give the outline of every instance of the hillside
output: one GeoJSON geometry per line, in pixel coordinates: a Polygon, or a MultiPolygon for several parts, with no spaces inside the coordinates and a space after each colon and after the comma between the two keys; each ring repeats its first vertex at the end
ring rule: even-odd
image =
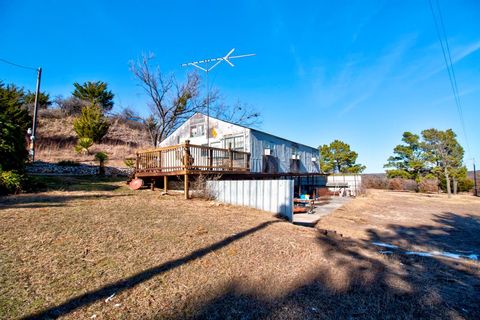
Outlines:
{"type": "Polygon", "coordinates": [[[73,129],[73,123],[74,117],[70,116],[66,116],[56,109],[42,110],[39,114],[39,121],[37,131],[37,146],[36,159],[41,161],[50,162],[57,162],[63,160],[71,160],[86,163],[93,163],[93,154],[100,151],[106,152],[109,156],[109,165],[116,166],[124,166],[124,159],[134,157],[136,150],[150,147],[148,136],[139,124],[134,122],[127,122],[118,118],[111,118],[111,125],[108,133],[101,144],[94,144],[91,149],[91,155],[86,155],[75,153],[74,147],[77,141],[77,137],[73,129]]]}

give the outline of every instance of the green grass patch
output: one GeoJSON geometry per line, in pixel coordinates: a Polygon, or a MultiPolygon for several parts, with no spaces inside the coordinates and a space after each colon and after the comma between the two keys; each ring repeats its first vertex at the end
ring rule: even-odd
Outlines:
{"type": "Polygon", "coordinates": [[[111,177],[89,176],[34,176],[33,179],[44,187],[45,191],[116,191],[120,189],[126,189],[127,187],[125,177],[111,177]]]}

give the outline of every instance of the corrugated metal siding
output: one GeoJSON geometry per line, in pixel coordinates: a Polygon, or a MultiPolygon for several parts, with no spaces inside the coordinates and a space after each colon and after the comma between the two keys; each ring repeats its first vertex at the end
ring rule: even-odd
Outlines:
{"type": "Polygon", "coordinates": [[[287,173],[292,172],[290,167],[293,151],[296,149],[300,158],[300,162],[299,173],[320,173],[319,163],[318,165],[319,153],[317,149],[295,143],[261,132],[254,130],[250,130],[251,144],[251,172],[263,172],[264,166],[264,161],[263,157],[264,153],[264,149],[271,147],[272,151],[272,156],[276,158],[278,165],[278,173],[287,173]],[[312,162],[312,158],[317,158],[316,162],[312,162]]]}
{"type": "Polygon", "coordinates": [[[290,221],[292,221],[293,215],[293,196],[294,180],[215,180],[213,181],[207,181],[207,191],[218,201],[229,204],[238,205],[254,208],[282,215],[290,221]]]}
{"type": "MultiPolygon", "coordinates": [[[[352,195],[356,196],[361,188],[362,180],[362,179],[361,175],[329,175],[328,178],[327,183],[329,184],[342,183],[347,183],[348,185],[349,191],[350,191],[352,195]]],[[[332,191],[336,188],[328,188],[332,191]]]]}

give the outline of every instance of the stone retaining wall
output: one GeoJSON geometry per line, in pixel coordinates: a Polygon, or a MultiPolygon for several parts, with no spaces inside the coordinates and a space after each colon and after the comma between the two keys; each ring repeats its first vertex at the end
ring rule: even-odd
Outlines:
{"type": "MultiPolygon", "coordinates": [[[[31,174],[48,175],[94,175],[98,174],[99,167],[91,165],[81,164],[77,166],[63,166],[53,163],[39,162],[35,162],[35,163],[27,165],[27,172],[31,174]]],[[[128,176],[133,173],[134,169],[132,168],[126,168],[105,166],[105,175],[112,176],[128,176]]]]}

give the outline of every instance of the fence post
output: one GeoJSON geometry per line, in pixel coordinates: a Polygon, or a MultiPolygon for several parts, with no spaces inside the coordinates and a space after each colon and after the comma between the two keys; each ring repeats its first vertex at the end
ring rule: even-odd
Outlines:
{"type": "Polygon", "coordinates": [[[233,158],[232,145],[230,142],[228,146],[229,160],[229,169],[232,170],[233,166],[233,158]]]}
{"type": "Polygon", "coordinates": [[[186,140],[184,144],[183,157],[183,169],[186,171],[190,169],[191,161],[190,146],[189,148],[190,141],[188,140],[186,140]]]}
{"type": "Polygon", "coordinates": [[[139,168],[139,157],[140,157],[138,152],[136,152],[136,163],[135,167],[137,171],[139,168]]]}

